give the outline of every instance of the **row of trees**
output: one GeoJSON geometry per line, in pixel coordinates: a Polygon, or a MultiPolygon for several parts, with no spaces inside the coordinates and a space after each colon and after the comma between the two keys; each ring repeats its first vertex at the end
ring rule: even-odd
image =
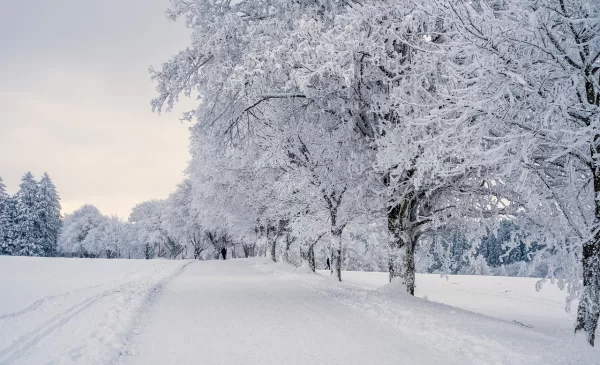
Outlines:
{"type": "Polygon", "coordinates": [[[13,196],[9,195],[0,176],[0,255],[49,256],[55,256],[57,252],[57,241],[62,223],[60,213],[60,200],[55,186],[48,175],[44,174],[38,183],[31,173],[27,172],[23,177],[18,192],[13,196]]]}
{"type": "Polygon", "coordinates": [[[514,221],[517,227],[505,247],[540,244],[525,251],[547,261],[547,276],[565,280],[571,299],[580,298],[576,329],[585,332],[593,345],[600,309],[600,8],[591,0],[502,0],[482,1],[430,0],[415,2],[408,0],[289,0],[219,2],[203,0],[172,0],[169,18],[184,18],[192,33],[191,44],[152,73],[159,95],[151,102],[155,111],[170,110],[182,95],[199,97],[198,108],[184,114],[184,119],[198,121],[191,129],[191,157],[183,190],[188,188],[193,221],[207,231],[227,232],[237,242],[257,241],[275,261],[278,242],[286,248],[297,243],[305,260],[313,267],[315,245],[325,239],[336,277],[341,280],[344,234],[350,230],[366,236],[386,228],[389,278],[400,283],[413,295],[415,284],[415,253],[459,229],[472,247],[490,230],[497,230],[502,221],[514,221]]]}
{"type": "Polygon", "coordinates": [[[72,213],[65,216],[63,227],[58,240],[58,247],[61,255],[74,257],[97,258],[124,258],[147,259],[159,258],[180,259],[217,259],[221,248],[232,249],[231,257],[240,257],[235,252],[235,243],[225,232],[201,230],[196,221],[179,198],[186,187],[182,186],[166,200],[153,200],[141,203],[134,207],[128,221],[123,221],[117,217],[104,216],[95,206],[85,205],[72,213]]]}
{"type": "MultiPolygon", "coordinates": [[[[136,205],[127,222],[115,217],[104,216],[95,206],[85,205],[74,212],[66,215],[59,239],[59,255],[92,258],[124,258],[147,259],[158,258],[181,259],[218,259],[221,248],[227,248],[229,257],[251,257],[259,255],[271,255],[274,247],[276,260],[283,260],[296,266],[309,265],[314,269],[324,269],[330,253],[324,234],[317,238],[309,258],[306,248],[297,238],[297,233],[287,227],[270,227],[281,231],[272,233],[276,238],[273,246],[267,246],[267,241],[261,238],[266,232],[260,233],[258,226],[253,237],[235,237],[226,229],[212,230],[203,228],[199,223],[210,215],[210,210],[193,209],[190,184],[184,183],[167,200],[153,200],[136,205]]],[[[516,246],[511,245],[513,232],[519,231],[511,221],[502,221],[497,232],[489,231],[477,245],[470,243],[460,231],[437,235],[430,245],[420,245],[415,255],[417,272],[456,274],[529,276],[542,276],[547,268],[546,261],[534,260],[536,252],[543,248],[536,244],[527,245],[522,242],[516,246]]],[[[344,231],[342,257],[342,265],[346,270],[359,271],[383,271],[387,269],[388,254],[385,246],[380,243],[385,239],[382,227],[375,227],[368,231],[363,227],[351,225],[344,231]]]]}

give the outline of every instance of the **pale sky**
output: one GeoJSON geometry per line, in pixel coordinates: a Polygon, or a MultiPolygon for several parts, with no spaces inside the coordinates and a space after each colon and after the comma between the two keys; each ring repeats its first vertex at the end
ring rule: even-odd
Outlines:
{"type": "Polygon", "coordinates": [[[180,112],[167,113],[160,116],[151,112],[150,101],[154,94],[154,86],[147,71],[150,65],[157,67],[189,42],[188,33],[183,24],[170,22],[163,15],[169,4],[167,0],[0,0],[0,173],[10,193],[15,193],[24,171],[31,171],[38,179],[44,171],[49,173],[57,187],[62,200],[63,212],[71,212],[86,202],[95,205],[105,214],[127,218],[134,204],[154,198],[165,198],[182,178],[188,157],[188,125],[179,122],[180,112]]]}

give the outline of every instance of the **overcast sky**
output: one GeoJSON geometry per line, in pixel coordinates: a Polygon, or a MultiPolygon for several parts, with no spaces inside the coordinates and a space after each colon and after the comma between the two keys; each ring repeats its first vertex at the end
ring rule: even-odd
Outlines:
{"type": "Polygon", "coordinates": [[[188,157],[188,126],[179,122],[180,112],[159,115],[151,113],[150,102],[155,92],[147,70],[150,65],[157,66],[188,44],[188,32],[182,24],[168,21],[164,16],[169,0],[0,0],[0,160],[0,172],[10,193],[15,193],[24,171],[31,171],[38,179],[43,172],[48,172],[59,190],[64,212],[70,212],[85,203],[96,205],[103,213],[127,218],[134,204],[153,198],[165,198],[181,179],[188,157]]]}

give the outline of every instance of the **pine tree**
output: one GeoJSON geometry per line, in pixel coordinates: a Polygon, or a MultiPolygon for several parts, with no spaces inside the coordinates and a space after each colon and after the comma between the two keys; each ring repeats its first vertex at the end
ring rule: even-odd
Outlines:
{"type": "Polygon", "coordinates": [[[12,227],[12,220],[10,219],[9,210],[12,204],[10,204],[11,197],[7,194],[5,186],[1,177],[0,178],[0,255],[8,255],[12,254],[12,243],[11,234],[13,230],[12,227]]]}
{"type": "Polygon", "coordinates": [[[0,254],[5,255],[17,255],[16,240],[18,229],[16,225],[17,219],[17,201],[16,197],[9,196],[5,202],[4,210],[0,214],[0,225],[5,227],[2,233],[0,249],[0,254]]]}
{"type": "Polygon", "coordinates": [[[38,188],[37,183],[31,173],[27,172],[22,178],[19,191],[17,193],[17,204],[16,235],[16,255],[31,256],[42,256],[44,252],[40,236],[40,224],[36,209],[38,200],[38,188]]]}
{"type": "Polygon", "coordinates": [[[7,192],[6,191],[6,187],[3,181],[2,177],[0,177],[0,204],[2,204],[9,196],[7,192]]]}
{"type": "Polygon", "coordinates": [[[57,251],[57,243],[58,237],[62,224],[60,212],[61,209],[60,200],[55,186],[46,172],[45,172],[38,185],[38,198],[36,206],[37,217],[39,224],[40,242],[45,256],[55,256],[57,251]]]}

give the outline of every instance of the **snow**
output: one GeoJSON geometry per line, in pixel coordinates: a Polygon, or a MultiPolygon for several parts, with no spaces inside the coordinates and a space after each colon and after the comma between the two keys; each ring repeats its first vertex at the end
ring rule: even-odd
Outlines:
{"type": "MultiPolygon", "coordinates": [[[[510,322],[530,326],[545,333],[555,335],[559,337],[572,336],[576,315],[577,301],[573,302],[570,307],[570,312],[565,311],[567,293],[551,283],[547,281],[539,292],[534,288],[540,279],[534,278],[490,276],[456,275],[441,276],[436,274],[417,274],[417,283],[415,295],[433,302],[442,303],[510,322]]],[[[366,272],[344,271],[342,277],[345,282],[367,289],[375,289],[380,288],[387,284],[389,279],[388,273],[376,272],[366,272]]],[[[330,276],[330,271],[319,271],[321,275],[330,276]]]]}
{"type": "Polygon", "coordinates": [[[137,365],[162,364],[348,364],[387,363],[402,361],[409,364],[437,364],[443,359],[442,355],[417,344],[401,341],[392,328],[380,322],[358,316],[355,310],[308,288],[299,287],[278,275],[260,271],[244,260],[231,260],[224,262],[210,261],[189,267],[164,290],[147,325],[141,327],[133,340],[136,355],[124,360],[124,364],[137,365]],[[423,353],[429,353],[428,359],[423,359],[423,353]]]}
{"type": "Polygon", "coordinates": [[[414,298],[385,283],[385,273],[342,273],[348,283],[338,283],[334,279],[263,259],[206,261],[59,259],[0,257],[0,364],[117,364],[121,365],[210,364],[521,364],[600,364],[600,352],[568,332],[567,319],[572,323],[572,314],[558,315],[560,293],[548,286],[538,293],[531,279],[450,276],[448,280],[434,275],[417,276],[417,294],[429,299],[414,298]],[[479,312],[483,315],[433,302],[434,300],[479,312]],[[534,326],[529,328],[514,324],[513,319],[534,326]]]}
{"type": "Polygon", "coordinates": [[[100,260],[86,259],[54,259],[0,256],[0,334],[0,364],[30,365],[41,364],[108,364],[120,354],[125,336],[129,332],[137,313],[144,305],[149,293],[181,270],[187,261],[100,260]]]}

